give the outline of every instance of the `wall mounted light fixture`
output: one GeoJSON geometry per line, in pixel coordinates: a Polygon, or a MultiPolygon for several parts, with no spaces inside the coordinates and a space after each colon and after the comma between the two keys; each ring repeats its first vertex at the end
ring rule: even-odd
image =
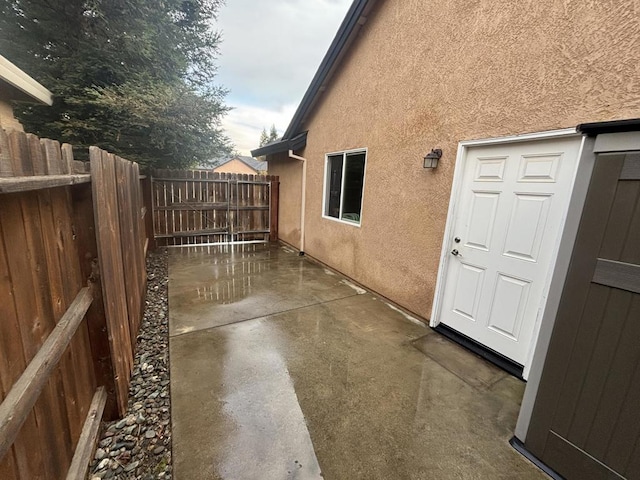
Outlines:
{"type": "Polygon", "coordinates": [[[424,162],[423,167],[426,169],[434,169],[437,167],[439,160],[442,156],[442,149],[432,149],[424,158],[424,162]]]}

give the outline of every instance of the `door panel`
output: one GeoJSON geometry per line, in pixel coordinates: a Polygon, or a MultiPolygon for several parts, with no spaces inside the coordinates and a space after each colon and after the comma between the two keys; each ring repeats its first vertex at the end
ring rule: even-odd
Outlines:
{"type": "Polygon", "coordinates": [[[580,137],[565,138],[469,148],[465,156],[462,186],[457,203],[459,207],[454,218],[451,238],[447,240],[451,255],[445,272],[443,298],[439,321],[521,365],[525,362],[533,339],[536,319],[543,297],[558,236],[564,220],[576,167],[581,141],[580,137]]]}
{"type": "Polygon", "coordinates": [[[463,263],[458,272],[458,276],[456,286],[456,293],[453,304],[453,310],[458,314],[472,321],[476,321],[478,307],[483,285],[484,277],[484,269],[471,265],[463,263]]]}
{"type": "Polygon", "coordinates": [[[497,282],[488,323],[489,328],[510,338],[517,341],[519,337],[528,297],[530,282],[499,273],[497,278],[497,282]]]}
{"type": "Polygon", "coordinates": [[[514,207],[507,231],[505,245],[503,254],[523,260],[536,262],[545,229],[547,217],[553,196],[546,194],[539,194],[535,195],[519,193],[515,193],[514,207]]]}
{"type": "Polygon", "coordinates": [[[500,192],[493,192],[473,191],[472,196],[472,204],[469,210],[468,226],[465,237],[466,239],[465,246],[482,250],[489,251],[498,204],[500,196],[500,192]]]}

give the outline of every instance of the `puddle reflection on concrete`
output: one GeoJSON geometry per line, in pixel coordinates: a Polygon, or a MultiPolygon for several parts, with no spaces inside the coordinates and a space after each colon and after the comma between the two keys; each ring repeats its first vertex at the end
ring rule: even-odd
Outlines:
{"type": "Polygon", "coordinates": [[[279,334],[277,326],[269,326],[261,332],[261,343],[248,346],[245,330],[252,328],[248,325],[240,325],[225,336],[225,356],[223,374],[223,403],[222,412],[230,420],[228,433],[219,447],[218,461],[215,466],[221,479],[236,479],[240,470],[244,478],[267,479],[318,479],[322,477],[308,429],[286,363],[279,350],[279,334]]]}

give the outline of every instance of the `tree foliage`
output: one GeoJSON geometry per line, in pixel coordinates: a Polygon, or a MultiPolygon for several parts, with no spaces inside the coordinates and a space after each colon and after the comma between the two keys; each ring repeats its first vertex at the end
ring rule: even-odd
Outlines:
{"type": "Polygon", "coordinates": [[[261,147],[276,140],[278,140],[279,136],[276,128],[273,123],[268,134],[266,128],[264,126],[260,136],[259,147],[261,147]]]}
{"type": "Polygon", "coordinates": [[[0,52],[52,91],[55,99],[52,107],[23,104],[16,109],[17,115],[29,131],[78,145],[96,145],[147,165],[182,167],[206,163],[209,159],[228,154],[231,148],[219,122],[228,109],[224,104],[225,90],[213,82],[220,35],[210,27],[223,0],[6,0],[0,4],[0,52]]]}

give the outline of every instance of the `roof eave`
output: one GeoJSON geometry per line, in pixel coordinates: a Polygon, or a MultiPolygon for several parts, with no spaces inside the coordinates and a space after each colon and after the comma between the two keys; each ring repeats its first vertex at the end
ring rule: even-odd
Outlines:
{"type": "Polygon", "coordinates": [[[608,121],[587,123],[579,124],[576,128],[577,131],[588,136],[594,136],[599,134],[627,132],[634,131],[640,131],[640,118],[633,119],[629,119],[608,121]]]}
{"type": "Polygon", "coordinates": [[[283,139],[294,137],[301,130],[308,114],[316,102],[320,93],[322,93],[340,61],[346,53],[348,48],[356,37],[361,27],[366,21],[366,17],[377,0],[355,0],[348,11],[319,67],[301,101],[288,127],[283,136],[283,139]]]}
{"type": "Polygon", "coordinates": [[[251,156],[256,157],[270,155],[289,151],[290,150],[298,150],[302,149],[306,146],[307,132],[303,132],[290,139],[283,138],[279,141],[268,144],[251,151],[251,156]]]}
{"type": "Polygon", "coordinates": [[[30,101],[52,106],[53,102],[53,96],[51,92],[4,57],[0,55],[0,80],[8,85],[12,94],[9,100],[30,101]]]}

